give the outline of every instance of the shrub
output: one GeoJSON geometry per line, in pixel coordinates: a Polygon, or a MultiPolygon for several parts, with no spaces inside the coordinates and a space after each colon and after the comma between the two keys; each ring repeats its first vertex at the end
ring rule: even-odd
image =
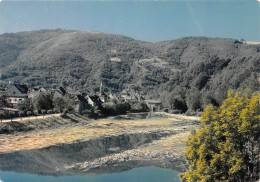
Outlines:
{"type": "Polygon", "coordinates": [[[29,116],[33,115],[32,114],[32,111],[28,111],[25,113],[29,116]]]}
{"type": "Polygon", "coordinates": [[[171,110],[171,114],[181,114],[182,112],[182,110],[171,110]]]}
{"type": "Polygon", "coordinates": [[[45,110],[41,110],[42,115],[43,114],[46,114],[48,112],[45,110]]]}
{"type": "Polygon", "coordinates": [[[191,110],[187,110],[185,114],[185,115],[190,116],[195,116],[197,113],[196,112],[191,110]]]}
{"type": "Polygon", "coordinates": [[[19,113],[18,113],[20,117],[23,117],[24,116],[24,112],[23,111],[19,111],[19,113]]]}
{"type": "Polygon", "coordinates": [[[54,112],[52,110],[48,110],[47,113],[48,114],[52,114],[54,112]]]}

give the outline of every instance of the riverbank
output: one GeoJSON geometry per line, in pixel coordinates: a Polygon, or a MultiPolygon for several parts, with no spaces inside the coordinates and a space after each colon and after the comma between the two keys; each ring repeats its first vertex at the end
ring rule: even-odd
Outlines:
{"type": "Polygon", "coordinates": [[[182,171],[187,167],[185,162],[184,155],[185,142],[188,136],[191,127],[198,127],[199,117],[189,117],[181,115],[167,115],[163,113],[157,113],[152,118],[138,119],[132,116],[110,117],[110,118],[95,120],[87,120],[75,115],[68,115],[65,117],[52,118],[51,122],[49,118],[37,121],[22,121],[27,126],[31,125],[33,129],[23,132],[15,132],[11,134],[0,134],[0,148],[1,158],[0,169],[4,170],[11,169],[14,171],[36,173],[56,175],[73,174],[96,174],[121,171],[144,166],[154,166],[172,169],[182,171]],[[14,164],[18,162],[25,165],[21,168],[14,164]],[[46,121],[50,125],[43,125],[46,121]],[[50,123],[56,123],[52,127],[50,123]]]}

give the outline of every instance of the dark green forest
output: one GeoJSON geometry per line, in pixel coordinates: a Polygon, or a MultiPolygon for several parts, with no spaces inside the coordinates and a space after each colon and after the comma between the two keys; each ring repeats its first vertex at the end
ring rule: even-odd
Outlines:
{"type": "Polygon", "coordinates": [[[157,42],[155,43],[138,41],[128,37],[94,32],[89,32],[69,31],[59,29],[55,30],[43,30],[27,32],[0,34],[0,61],[1,83],[2,87],[6,86],[9,81],[16,82],[26,83],[30,86],[38,86],[51,87],[62,86],[68,89],[70,88],[93,93],[99,90],[99,86],[102,81],[106,92],[119,93],[124,89],[131,89],[143,94],[146,98],[161,99],[164,107],[174,111],[185,112],[192,115],[195,112],[200,112],[209,104],[219,106],[226,97],[227,90],[241,91],[246,88],[250,88],[252,92],[260,90],[260,45],[249,45],[237,40],[232,39],[197,37],[188,37],[170,41],[157,42]]]}

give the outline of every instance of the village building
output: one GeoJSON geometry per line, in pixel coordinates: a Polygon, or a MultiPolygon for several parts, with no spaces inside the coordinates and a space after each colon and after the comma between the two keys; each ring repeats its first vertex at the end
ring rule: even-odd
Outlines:
{"type": "Polygon", "coordinates": [[[27,85],[17,84],[13,84],[9,85],[6,91],[7,97],[7,102],[12,105],[18,104],[17,103],[22,101],[27,98],[28,98],[28,93],[29,89],[28,89],[27,85]]]}
{"type": "Polygon", "coordinates": [[[118,102],[119,100],[115,94],[114,96],[111,92],[108,96],[108,100],[111,102],[118,102]]]}
{"type": "Polygon", "coordinates": [[[99,97],[102,102],[105,103],[109,101],[109,99],[108,95],[104,92],[102,91],[99,97]]]}
{"type": "Polygon", "coordinates": [[[67,92],[66,91],[63,87],[60,86],[58,89],[54,89],[52,92],[53,97],[61,97],[65,96],[67,92]]]}
{"type": "Polygon", "coordinates": [[[121,99],[126,102],[141,102],[145,100],[145,98],[138,93],[132,90],[123,90],[121,93],[121,99]]]}
{"type": "Polygon", "coordinates": [[[66,90],[66,94],[71,95],[69,96],[73,96],[82,95],[80,91],[76,90],[66,90]]]}
{"type": "Polygon", "coordinates": [[[92,96],[87,95],[85,98],[87,101],[87,103],[93,107],[95,107],[101,105],[103,103],[99,97],[99,96],[96,95],[92,96]]]}
{"type": "Polygon", "coordinates": [[[0,88],[0,94],[6,94],[7,88],[0,88]]]}
{"type": "Polygon", "coordinates": [[[162,107],[161,100],[148,100],[147,103],[148,108],[153,112],[153,111],[157,111],[161,109],[162,109],[162,107]]]}
{"type": "Polygon", "coordinates": [[[41,87],[36,87],[29,89],[28,98],[33,99],[37,96],[42,92],[46,92],[47,90],[45,88],[41,87]]]}
{"type": "Polygon", "coordinates": [[[101,81],[99,92],[95,95],[99,96],[100,100],[104,103],[108,102],[109,100],[109,99],[108,95],[104,92],[103,88],[103,84],[101,81]]]}
{"type": "Polygon", "coordinates": [[[73,99],[75,102],[75,104],[74,111],[78,113],[82,113],[82,111],[84,111],[86,109],[90,109],[91,107],[88,103],[87,99],[81,95],[75,95],[73,99]]]}

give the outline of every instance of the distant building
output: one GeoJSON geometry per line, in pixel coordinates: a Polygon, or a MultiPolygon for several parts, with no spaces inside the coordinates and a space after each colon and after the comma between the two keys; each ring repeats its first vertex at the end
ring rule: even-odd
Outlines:
{"type": "Polygon", "coordinates": [[[6,94],[7,92],[6,93],[7,89],[5,88],[0,88],[0,94],[6,94]]]}
{"type": "Polygon", "coordinates": [[[55,89],[52,91],[53,97],[61,97],[65,96],[67,92],[66,91],[63,87],[60,86],[58,89],[55,89]]]}
{"type": "Polygon", "coordinates": [[[69,96],[73,96],[82,95],[80,91],[76,90],[66,90],[66,94],[71,95],[69,96]]]}
{"type": "Polygon", "coordinates": [[[13,105],[17,104],[17,103],[22,101],[27,98],[28,98],[28,93],[29,89],[28,89],[27,85],[17,84],[12,84],[10,85],[9,85],[6,91],[7,97],[7,101],[8,103],[13,105]]]}
{"type": "Polygon", "coordinates": [[[103,87],[103,85],[101,81],[99,93],[97,94],[102,102],[105,103],[109,101],[109,99],[108,95],[104,92],[103,87]]]}
{"type": "Polygon", "coordinates": [[[106,93],[102,91],[102,92],[99,97],[100,97],[100,100],[104,103],[108,102],[109,100],[108,94],[107,96],[106,93]]]}
{"type": "Polygon", "coordinates": [[[35,97],[39,95],[39,93],[48,91],[44,88],[42,87],[35,87],[31,89],[29,89],[28,98],[34,99],[35,97]]]}
{"type": "Polygon", "coordinates": [[[74,98],[75,103],[75,107],[74,108],[75,112],[82,113],[82,111],[84,111],[86,109],[90,109],[91,107],[88,103],[87,99],[85,98],[81,95],[75,95],[74,98]]]}
{"type": "Polygon", "coordinates": [[[109,103],[110,102],[118,102],[119,100],[116,95],[114,95],[110,93],[108,96],[109,103]]]}
{"type": "Polygon", "coordinates": [[[145,98],[138,93],[132,90],[128,90],[127,92],[127,90],[123,90],[121,93],[121,99],[125,101],[126,102],[141,102],[145,100],[145,98]]]}
{"type": "Polygon", "coordinates": [[[84,98],[87,100],[88,104],[92,106],[93,107],[100,105],[103,103],[99,97],[99,96],[96,95],[92,96],[88,96],[88,95],[84,98]]]}
{"type": "Polygon", "coordinates": [[[162,109],[161,100],[148,100],[147,103],[148,108],[153,112],[154,111],[158,111],[156,110],[162,109]]]}

